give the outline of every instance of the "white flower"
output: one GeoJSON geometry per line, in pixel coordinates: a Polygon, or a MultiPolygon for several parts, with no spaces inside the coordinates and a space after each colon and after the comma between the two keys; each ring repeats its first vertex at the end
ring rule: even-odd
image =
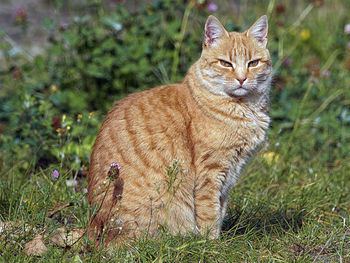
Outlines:
{"type": "Polygon", "coordinates": [[[349,36],[350,32],[350,24],[346,24],[344,28],[345,35],[346,34],[348,34],[349,36]]]}
{"type": "Polygon", "coordinates": [[[77,180],[71,179],[70,180],[66,180],[66,183],[67,187],[73,187],[77,185],[78,184],[77,180]]]}

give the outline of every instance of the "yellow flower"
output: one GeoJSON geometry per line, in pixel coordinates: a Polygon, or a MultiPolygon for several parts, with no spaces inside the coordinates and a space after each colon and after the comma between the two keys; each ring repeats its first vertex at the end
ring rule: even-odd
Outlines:
{"type": "Polygon", "coordinates": [[[90,112],[89,114],[89,118],[94,116],[94,112],[90,112]]]}
{"type": "Polygon", "coordinates": [[[83,115],[82,114],[78,114],[77,117],[78,119],[82,119],[83,115]]]}
{"type": "Polygon", "coordinates": [[[268,165],[271,165],[279,161],[280,156],[274,152],[265,152],[267,153],[263,153],[262,156],[265,160],[268,165]]]}
{"type": "Polygon", "coordinates": [[[62,132],[61,131],[61,128],[57,128],[56,131],[58,133],[62,132]]]}
{"type": "Polygon", "coordinates": [[[22,164],[22,168],[27,169],[28,169],[29,165],[30,164],[26,161],[22,164]]]}
{"type": "Polygon", "coordinates": [[[66,114],[63,114],[62,117],[62,121],[65,121],[66,118],[66,114]]]}
{"type": "Polygon", "coordinates": [[[54,84],[51,84],[50,88],[52,92],[56,92],[58,89],[57,85],[53,83],[54,84]]]}
{"type": "Polygon", "coordinates": [[[71,126],[68,125],[66,128],[69,132],[70,128],[71,130],[71,126]]]}
{"type": "Polygon", "coordinates": [[[302,29],[300,33],[300,38],[304,41],[308,40],[309,39],[311,34],[309,29],[302,29]]]}
{"type": "Polygon", "coordinates": [[[146,9],[147,15],[152,15],[154,13],[152,9],[148,8],[147,11],[146,9]]]}

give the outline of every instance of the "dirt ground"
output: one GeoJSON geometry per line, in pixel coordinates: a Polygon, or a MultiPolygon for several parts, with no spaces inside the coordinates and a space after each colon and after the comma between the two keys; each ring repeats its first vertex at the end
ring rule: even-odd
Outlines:
{"type": "MultiPolygon", "coordinates": [[[[6,35],[6,40],[2,39],[0,41],[10,42],[17,47],[17,50],[25,52],[30,57],[43,53],[44,49],[47,44],[47,39],[50,33],[43,25],[44,18],[49,18],[59,23],[69,23],[75,16],[84,14],[87,0],[5,0],[0,0],[0,31],[5,31],[6,35]],[[15,15],[17,9],[23,9],[26,14],[28,23],[25,31],[22,27],[15,23],[15,15]],[[61,7],[56,6],[58,2],[62,3],[61,7]]],[[[140,2],[144,2],[146,1],[129,0],[124,2],[127,8],[134,9],[138,7],[140,2]]],[[[101,0],[106,7],[112,7],[115,1],[116,0],[101,0]]],[[[3,55],[0,51],[0,69],[3,55]]]]}
{"type": "Polygon", "coordinates": [[[66,1],[67,2],[59,11],[53,0],[0,0],[0,29],[6,32],[7,36],[18,48],[23,50],[32,56],[42,53],[43,49],[47,43],[47,37],[49,33],[43,26],[43,19],[46,17],[64,22],[69,19],[73,15],[69,11],[79,9],[80,0],[66,1]],[[26,14],[28,23],[25,30],[19,25],[15,24],[15,14],[17,9],[23,9],[26,14]]]}

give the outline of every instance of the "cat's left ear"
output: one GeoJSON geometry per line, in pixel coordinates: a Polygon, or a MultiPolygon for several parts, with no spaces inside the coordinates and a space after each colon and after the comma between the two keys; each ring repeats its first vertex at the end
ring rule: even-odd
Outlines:
{"type": "Polygon", "coordinates": [[[265,15],[261,17],[248,29],[247,33],[247,37],[248,36],[252,35],[255,39],[256,41],[259,45],[260,46],[265,48],[267,44],[268,24],[267,16],[265,15]]]}

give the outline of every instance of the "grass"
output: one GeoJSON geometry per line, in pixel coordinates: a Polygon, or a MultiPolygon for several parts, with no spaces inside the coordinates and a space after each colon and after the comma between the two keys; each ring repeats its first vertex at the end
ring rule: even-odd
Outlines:
{"type": "MultiPolygon", "coordinates": [[[[350,75],[346,62],[350,57],[350,53],[345,46],[350,40],[343,32],[344,24],[349,22],[345,17],[343,9],[349,10],[349,4],[344,1],[335,1],[320,7],[303,3],[294,8],[285,0],[287,11],[281,15],[275,15],[276,1],[264,1],[251,9],[252,13],[267,9],[271,13],[270,24],[271,40],[269,44],[275,66],[276,76],[271,95],[271,110],[272,124],[268,134],[269,142],[266,151],[261,153],[249,163],[236,186],[231,191],[228,212],[220,239],[210,240],[202,236],[170,236],[165,231],[159,240],[141,239],[124,249],[106,251],[102,248],[97,249],[90,246],[85,236],[75,246],[63,248],[48,245],[48,252],[41,257],[26,256],[22,251],[25,243],[44,230],[49,233],[61,226],[83,228],[88,224],[90,209],[83,189],[86,185],[86,175],[69,170],[63,173],[62,162],[56,165],[62,168],[60,178],[56,181],[51,178],[51,167],[43,170],[30,166],[23,170],[21,159],[9,166],[1,154],[0,187],[0,221],[20,222],[18,226],[0,234],[0,261],[7,262],[196,262],[350,262],[350,132],[350,90],[350,75]],[[66,185],[73,177],[79,181],[78,190],[66,185]],[[301,30],[309,30],[310,36],[300,35],[301,30]],[[277,21],[282,21],[286,26],[277,28],[277,21]],[[286,56],[291,60],[291,66],[285,61],[286,56]],[[68,204],[59,209],[59,204],[68,204]]],[[[179,54],[178,48],[174,56],[179,54]]]]}

